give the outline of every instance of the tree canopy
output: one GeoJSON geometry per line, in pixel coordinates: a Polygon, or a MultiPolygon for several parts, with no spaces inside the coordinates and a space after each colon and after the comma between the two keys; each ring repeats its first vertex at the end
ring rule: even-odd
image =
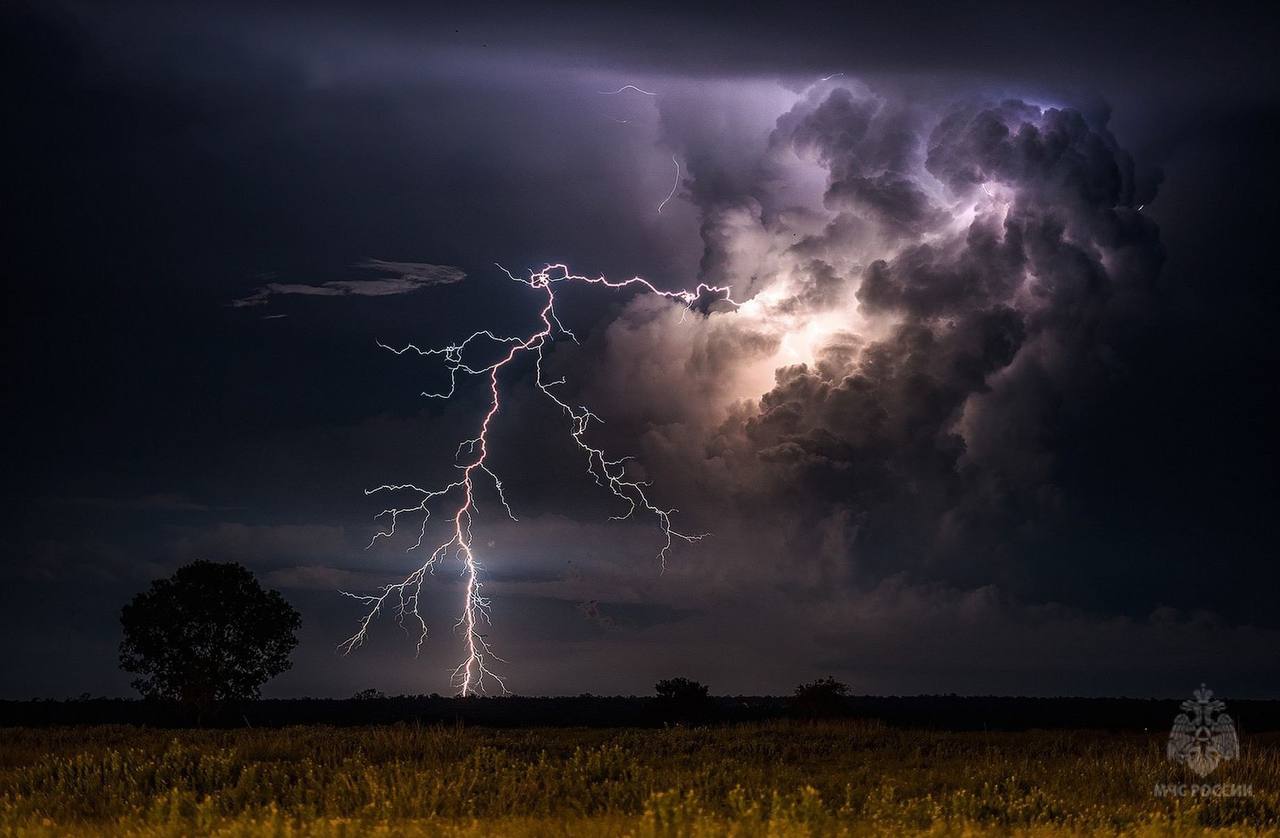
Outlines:
{"type": "Polygon", "coordinates": [[[298,643],[295,633],[301,625],[300,615],[277,591],[264,589],[249,570],[238,564],[196,561],[181,568],[171,577],[154,581],[149,589],[136,595],[121,611],[124,638],[120,646],[120,664],[125,671],[139,675],[131,684],[147,698],[177,701],[201,714],[219,703],[257,697],[262,683],[291,667],[289,655],[298,643]]]}
{"type": "Polygon", "coordinates": [[[797,686],[792,701],[793,708],[806,715],[815,716],[840,715],[845,709],[849,686],[828,676],[823,678],[797,686]]]}
{"type": "Polygon", "coordinates": [[[669,718],[676,720],[694,721],[708,716],[713,709],[708,686],[694,680],[682,677],[659,680],[655,685],[655,691],[657,695],[657,706],[661,712],[669,718]]]}

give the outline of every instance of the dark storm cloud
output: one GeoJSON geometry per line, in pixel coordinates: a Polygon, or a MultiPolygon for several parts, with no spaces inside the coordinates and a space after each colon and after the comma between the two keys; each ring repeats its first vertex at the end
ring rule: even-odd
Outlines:
{"type": "Polygon", "coordinates": [[[780,118],[773,142],[780,145],[789,145],[800,153],[813,154],[831,172],[825,202],[830,209],[864,210],[871,218],[905,235],[918,235],[946,218],[941,208],[933,206],[927,195],[905,172],[917,150],[918,140],[908,109],[870,97],[856,99],[850,89],[836,88],[810,113],[798,108],[780,118]]]}
{"type": "Polygon", "coordinates": [[[964,242],[952,242],[945,246],[926,244],[913,245],[891,261],[875,260],[865,271],[856,297],[870,312],[901,311],[917,317],[956,314],[1007,301],[1022,283],[1027,264],[1022,242],[1023,230],[1018,226],[975,223],[968,231],[964,242]]]}
{"type": "Polygon", "coordinates": [[[374,342],[438,344],[482,327],[518,331],[532,318],[527,291],[493,271],[565,260],[583,272],[649,276],[666,288],[714,280],[757,302],[755,320],[575,289],[561,312],[584,346],[557,345],[549,361],[606,421],[592,432],[619,454],[638,454],[657,498],[708,538],[656,571],[652,522],[616,523],[563,439],[563,422],[529,393],[528,371],[513,371],[494,449],[521,522],[482,518],[497,643],[519,692],[645,691],[655,678],[683,670],[724,690],[781,690],[832,670],[866,691],[1173,692],[1207,677],[1274,695],[1276,497],[1272,253],[1275,22],[1261,10],[1072,4],[1018,10],[972,7],[633,11],[604,6],[429,8],[415,4],[273,6],[229,4],[16,7],[15,71],[4,79],[12,113],[13,290],[5,334],[13,420],[5,545],[10,694],[115,689],[113,630],[121,601],[190,558],[245,560],[304,609],[307,636],[281,692],[349,695],[357,686],[430,692],[453,663],[457,582],[446,572],[426,595],[435,634],[417,662],[390,620],[360,656],[332,658],[354,615],[334,589],[376,589],[412,563],[399,544],[364,552],[377,509],[361,492],[389,478],[427,481],[451,472],[453,447],[472,430],[478,399],[423,404],[441,370],[378,352],[374,342]],[[382,263],[374,280],[349,271],[366,253],[403,254],[467,271],[468,282],[441,284],[417,263],[382,263]],[[660,217],[676,153],[684,175],[660,217]],[[631,82],[658,95],[600,96],[631,82]]]}
{"type": "Polygon", "coordinates": [[[890,317],[888,334],[847,355],[846,365],[796,366],[779,372],[777,386],[761,398],[759,413],[746,420],[745,437],[758,458],[784,469],[787,492],[811,492],[822,508],[848,508],[856,525],[849,558],[872,575],[902,568],[922,579],[992,578],[1003,570],[990,564],[1021,528],[1035,530],[1044,512],[1024,503],[1006,504],[985,489],[994,483],[1015,496],[1053,494],[1053,462],[1060,448],[1035,441],[1021,451],[1009,443],[1045,439],[1065,432],[1060,416],[1021,406],[1082,402],[1106,374],[1107,329],[1140,330],[1144,325],[1136,308],[1111,309],[1114,285],[1126,285],[1130,296],[1145,297],[1161,261],[1156,228],[1134,217],[1133,163],[1103,128],[1091,128],[1079,113],[1011,101],[944,114],[927,136],[926,172],[909,173],[907,164],[921,138],[897,130],[880,133],[872,149],[865,148],[883,104],[838,89],[807,113],[779,121],[797,151],[814,153],[831,175],[825,202],[890,231],[891,239],[929,236],[865,267],[855,295],[865,313],[890,317]],[[987,196],[970,222],[960,229],[947,230],[953,214],[924,209],[928,174],[938,177],[958,195],[958,211],[987,196]],[[1000,428],[1007,436],[997,457],[971,450],[966,437],[988,434],[981,426],[1000,428]],[[907,202],[866,200],[863,189],[890,176],[901,194],[919,197],[907,202]],[[886,150],[883,136],[895,137],[900,151],[886,150]],[[1045,424],[1013,430],[1020,421],[1045,424]]]}
{"type": "MultiPolygon", "coordinates": [[[[1097,576],[1102,560],[1087,537],[1098,501],[1075,482],[1111,393],[1145,386],[1131,353],[1154,334],[1152,316],[1163,306],[1158,278],[1164,258],[1158,228],[1137,206],[1157,200],[1158,172],[1143,174],[1107,129],[1105,109],[1088,118],[1079,111],[1009,99],[908,105],[890,89],[816,90],[780,118],[755,160],[727,174],[711,166],[692,169],[691,196],[703,207],[704,278],[735,282],[741,299],[762,292],[772,329],[806,331],[809,318],[847,317],[844,329],[832,325],[808,362],[778,368],[775,385],[755,403],[729,410],[700,436],[693,410],[671,418],[643,408],[652,427],[646,460],[660,478],[686,484],[685,493],[725,491],[709,526],[741,514],[759,546],[740,548],[753,562],[770,561],[760,525],[788,532],[785,554],[808,554],[816,572],[773,579],[802,601],[820,601],[846,588],[862,608],[875,608],[880,581],[891,574],[908,586],[987,587],[1009,599],[997,623],[1035,603],[1054,602],[1083,635],[1092,619],[1081,607],[1130,618],[1174,602],[1191,607],[1197,599],[1150,556],[1130,556],[1131,574],[1097,576]],[[827,179],[820,196],[831,220],[816,227],[813,216],[780,201],[777,192],[787,149],[822,166],[827,179]],[[895,183],[902,201],[870,199],[870,185],[895,183]],[[689,474],[688,464],[701,463],[703,478],[689,474]]],[[[688,369],[681,324],[674,324],[637,354],[688,369]]],[[[1199,601],[1228,614],[1242,614],[1232,592],[1220,591],[1199,601]]],[[[753,356],[747,352],[710,370],[710,378],[725,380],[753,356]]],[[[717,314],[706,327],[730,334],[747,327],[717,314]]],[[[705,136],[684,126],[676,136],[696,146],[705,136]]],[[[624,361],[610,373],[626,379],[633,364],[624,361]]]]}

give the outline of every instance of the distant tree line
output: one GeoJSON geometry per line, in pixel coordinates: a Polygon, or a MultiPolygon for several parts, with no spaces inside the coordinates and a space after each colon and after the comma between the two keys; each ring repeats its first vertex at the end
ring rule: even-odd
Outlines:
{"type": "MultiPolygon", "coordinates": [[[[123,608],[120,662],[145,700],[96,699],[86,695],[71,701],[0,701],[0,725],[124,723],[170,725],[305,724],[460,723],[499,726],[559,725],[620,726],[698,725],[783,719],[862,718],[894,725],[943,729],[1091,728],[1119,730],[1165,730],[1177,709],[1177,700],[928,696],[902,697],[853,696],[847,685],[829,676],[797,686],[791,696],[714,696],[707,685],[683,676],[657,681],[653,697],[601,697],[588,694],[564,698],[389,696],[374,688],[360,690],[349,699],[259,699],[261,684],[289,668],[301,617],[278,592],[263,589],[250,571],[240,565],[198,561],[153,584],[123,608]]],[[[1234,701],[1231,710],[1242,730],[1280,730],[1280,701],[1234,701]]]]}
{"type": "MultiPolygon", "coordinates": [[[[241,702],[231,711],[208,715],[205,725],[270,727],[294,725],[464,724],[499,728],[562,726],[654,728],[673,724],[716,725],[814,718],[797,710],[794,696],[709,696],[706,714],[691,720],[674,716],[661,707],[657,696],[604,696],[459,698],[435,695],[401,695],[370,699],[256,699],[241,702]]],[[[836,719],[914,729],[969,730],[1086,729],[1167,733],[1181,703],[1177,699],[1081,698],[1036,698],[950,695],[888,696],[851,695],[846,698],[842,715],[836,719]]],[[[0,727],[59,725],[123,724],[171,727],[189,727],[195,720],[176,704],[143,700],[82,697],[68,700],[0,701],[0,727]]],[[[1232,700],[1228,706],[1242,736],[1280,731],[1280,700],[1232,700]]]]}
{"type": "MultiPolygon", "coordinates": [[[[262,684],[290,667],[289,655],[296,646],[301,617],[278,592],[265,590],[249,570],[238,564],[196,561],[179,569],[172,577],[156,580],[121,609],[123,637],[120,647],[121,668],[136,675],[132,685],[150,702],[172,706],[174,715],[187,715],[199,725],[213,714],[236,716],[235,708],[259,697],[262,684]]],[[[705,685],[683,676],[657,681],[650,716],[670,723],[703,723],[715,720],[723,709],[705,685]]],[[[847,686],[829,677],[798,686],[790,703],[795,715],[810,717],[837,716],[846,712],[847,686]]],[[[386,701],[386,695],[371,687],[355,693],[354,702],[386,701]]]]}

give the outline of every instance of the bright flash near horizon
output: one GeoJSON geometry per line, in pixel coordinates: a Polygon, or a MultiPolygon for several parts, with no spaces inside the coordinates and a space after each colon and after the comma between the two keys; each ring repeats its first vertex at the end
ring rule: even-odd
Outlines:
{"type": "Polygon", "coordinates": [[[482,595],[482,566],[472,545],[478,480],[488,478],[509,518],[518,520],[505,495],[502,480],[487,464],[490,429],[502,406],[501,372],[525,352],[535,356],[535,386],[569,418],[569,436],[587,458],[587,474],[627,505],[625,513],[611,517],[612,521],[629,518],[638,510],[654,515],[664,539],[657,556],[662,568],[675,541],[697,542],[706,534],[686,534],[672,527],[671,514],[677,510],[660,508],[648,497],[648,481],[628,479],[626,465],[633,457],[612,458],[585,438],[593,420],[601,420],[584,405],[573,406],[562,399],[553,390],[565,380],[544,378],[543,349],[559,336],[576,342],[575,334],[561,323],[555,310],[554,285],[566,281],[619,289],[633,287],[681,303],[689,311],[706,295],[722,295],[717,298],[737,307],[729,288],[701,283],[693,290],[663,291],[641,277],[618,281],[572,274],[564,264],[554,264],[530,273],[528,278],[518,277],[498,266],[511,279],[545,295],[539,315],[541,328],[526,336],[499,336],[489,330],[479,330],[457,343],[427,350],[410,343],[398,349],[379,343],[380,347],[399,355],[412,351],[421,356],[442,358],[449,371],[450,385],[446,392],[422,394],[426,397],[448,399],[457,391],[459,374],[488,377],[490,400],[475,437],[461,441],[456,451],[461,477],[439,488],[424,489],[412,484],[383,484],[365,493],[408,493],[418,496],[416,505],[386,508],[375,517],[389,517],[391,526],[376,533],[368,546],[394,535],[401,515],[420,515],[419,535],[409,551],[423,549],[433,501],[455,498],[447,528],[448,537],[433,547],[428,557],[401,581],[384,587],[379,594],[341,593],[370,607],[359,622],[359,630],[339,647],[347,654],[364,643],[369,627],[385,605],[394,607],[398,620],[415,619],[420,629],[416,648],[420,650],[429,633],[420,609],[423,582],[448,558],[458,559],[465,582],[464,606],[455,627],[464,637],[464,658],[453,671],[451,681],[462,696],[486,692],[486,679],[492,679],[506,693],[505,681],[491,669],[490,660],[502,660],[492,650],[482,628],[490,623],[489,599],[482,595]],[[477,367],[467,361],[468,348],[481,345],[507,349],[499,360],[477,367]]]}

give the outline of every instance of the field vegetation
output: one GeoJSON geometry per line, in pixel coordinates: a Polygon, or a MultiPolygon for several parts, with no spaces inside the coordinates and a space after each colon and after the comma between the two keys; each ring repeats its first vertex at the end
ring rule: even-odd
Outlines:
{"type": "Polygon", "coordinates": [[[1208,782],[1248,786],[1251,795],[1219,798],[1156,796],[1156,784],[1201,782],[1164,757],[1164,733],[1112,734],[1088,731],[957,733],[894,729],[873,722],[834,720],[652,729],[525,728],[504,730],[455,726],[306,727],[224,730],[166,730],[121,726],[8,729],[0,739],[0,833],[13,835],[258,836],[475,835],[685,836],[967,834],[1275,834],[1280,832],[1280,739],[1270,734],[1245,738],[1241,759],[1221,766],[1208,782]]]}

